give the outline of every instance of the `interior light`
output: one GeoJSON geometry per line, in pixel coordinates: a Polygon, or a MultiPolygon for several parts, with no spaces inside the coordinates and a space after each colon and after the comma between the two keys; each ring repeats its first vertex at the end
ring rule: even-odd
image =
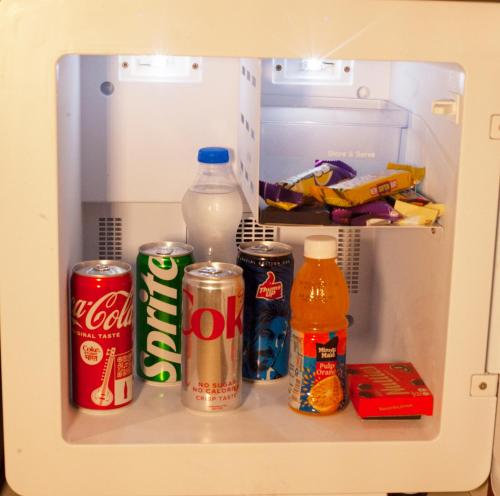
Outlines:
{"type": "Polygon", "coordinates": [[[306,57],[308,58],[286,59],[279,59],[277,58],[272,60],[272,80],[273,84],[323,84],[346,85],[352,85],[354,77],[353,64],[353,60],[345,60],[331,59],[319,57],[306,57]]]}
{"type": "Polygon", "coordinates": [[[323,68],[323,62],[321,59],[315,58],[311,58],[309,59],[303,59],[302,62],[302,70],[309,72],[314,72],[321,71],[323,68]]]}
{"type": "Polygon", "coordinates": [[[202,59],[199,57],[172,56],[168,55],[154,54],[152,55],[126,56],[119,56],[118,66],[119,72],[119,80],[123,81],[162,82],[187,83],[202,82],[202,59]]]}

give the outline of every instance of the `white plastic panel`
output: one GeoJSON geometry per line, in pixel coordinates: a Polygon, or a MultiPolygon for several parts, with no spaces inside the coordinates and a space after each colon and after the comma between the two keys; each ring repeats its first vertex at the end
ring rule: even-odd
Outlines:
{"type": "Polygon", "coordinates": [[[207,59],[203,61],[203,81],[195,84],[169,82],[119,81],[119,60],[118,56],[109,57],[83,56],[81,65],[82,89],[81,101],[82,111],[82,172],[83,200],[89,202],[180,202],[185,191],[192,182],[196,173],[198,148],[205,146],[224,146],[236,150],[237,132],[239,79],[237,59],[207,59]],[[112,83],[114,90],[110,95],[103,94],[100,87],[105,82],[112,83]]]}
{"type": "MultiPolygon", "coordinates": [[[[460,141],[462,133],[462,126],[445,115],[435,115],[432,111],[432,102],[441,99],[457,98],[464,94],[465,74],[463,68],[454,64],[442,64],[393,62],[392,67],[391,90],[390,97],[391,101],[409,110],[413,119],[407,133],[404,149],[406,153],[401,158],[415,164],[433,164],[438,159],[438,166],[429,168],[426,178],[426,186],[431,189],[431,193],[437,192],[444,176],[458,167],[460,152],[460,141]],[[429,135],[424,138],[424,132],[429,135]],[[422,77],[423,72],[427,77],[422,77]]],[[[448,203],[452,203],[453,199],[444,199],[448,203]]]]}
{"type": "MultiPolygon", "coordinates": [[[[80,100],[81,96],[80,79],[81,60],[77,55],[61,59],[56,68],[58,94],[57,107],[57,161],[54,157],[54,163],[58,163],[59,170],[58,181],[58,220],[57,225],[58,239],[63,240],[59,247],[59,261],[58,266],[43,283],[31,283],[45,290],[46,284],[59,284],[59,290],[64,296],[54,310],[62,322],[66,322],[69,314],[69,305],[67,297],[67,275],[73,265],[83,258],[83,228],[81,220],[81,115],[80,100]]],[[[44,224],[39,235],[31,226],[29,234],[30,244],[35,243],[37,256],[42,260],[41,245],[46,241],[50,251],[56,250],[57,241],[51,241],[46,228],[51,216],[47,212],[47,202],[43,201],[43,206],[36,209],[37,216],[44,224]]],[[[67,353],[60,355],[54,363],[60,374],[67,370],[68,364],[67,353]]],[[[69,333],[62,332],[58,339],[61,349],[69,350],[69,333]]],[[[70,391],[69,381],[61,381],[56,387],[60,388],[62,397],[69,397],[70,391]]],[[[46,191],[49,187],[38,181],[36,187],[46,191]]],[[[65,421],[68,417],[64,416],[59,429],[65,430],[65,421]]],[[[24,182],[23,194],[30,190],[24,182]]],[[[6,357],[2,356],[2,366],[5,366],[6,357]]],[[[7,327],[0,325],[4,334],[7,327]]],[[[2,389],[5,396],[5,384],[2,389]]],[[[44,328],[41,323],[39,328],[44,328]]],[[[2,312],[6,311],[4,306],[2,312]]]]}
{"type": "Polygon", "coordinates": [[[68,243],[64,244],[64,252],[60,255],[64,259],[76,260],[82,258],[82,237],[83,231],[81,223],[73,221],[80,216],[81,186],[81,111],[80,100],[81,96],[80,87],[80,56],[69,56],[61,59],[56,69],[58,81],[58,105],[57,109],[58,121],[58,159],[61,172],[59,178],[61,194],[59,198],[61,221],[61,229],[60,236],[68,239],[68,243]]]}
{"type": "Polygon", "coordinates": [[[426,167],[425,179],[419,187],[430,198],[446,205],[445,215],[439,220],[444,227],[453,225],[455,210],[449,207],[456,203],[457,179],[455,172],[459,166],[462,127],[445,115],[435,115],[432,111],[432,102],[439,99],[447,98],[453,95],[462,95],[464,91],[464,73],[462,68],[453,64],[440,64],[393,62],[392,67],[391,92],[391,100],[410,111],[410,120],[408,128],[403,131],[400,161],[426,167]]]}
{"type": "Polygon", "coordinates": [[[84,259],[90,259],[103,258],[99,256],[101,250],[105,253],[112,252],[119,253],[121,259],[134,265],[140,245],[159,240],[186,242],[186,228],[182,216],[180,203],[132,203],[87,203],[83,204],[84,242],[84,259]],[[107,230],[111,230],[110,235],[106,235],[107,230]],[[99,246],[106,243],[111,246],[99,246]]]}
{"type": "Polygon", "coordinates": [[[261,61],[257,59],[242,59],[240,63],[239,77],[240,107],[238,127],[238,156],[235,171],[247,202],[255,218],[258,218],[259,196],[259,172],[261,129],[260,117],[261,93],[261,61]]]}

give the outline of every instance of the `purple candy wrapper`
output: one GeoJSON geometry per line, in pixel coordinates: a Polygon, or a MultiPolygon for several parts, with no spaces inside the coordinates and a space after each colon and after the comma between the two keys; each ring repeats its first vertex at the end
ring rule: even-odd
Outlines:
{"type": "Polygon", "coordinates": [[[383,200],[379,200],[349,208],[334,208],[331,212],[331,219],[334,224],[361,226],[366,225],[366,222],[371,219],[383,219],[391,222],[399,220],[401,216],[389,203],[383,200]]]}
{"type": "Polygon", "coordinates": [[[357,172],[347,164],[345,162],[339,161],[315,160],[315,167],[319,167],[323,165],[323,164],[327,164],[331,166],[332,174],[330,180],[323,186],[327,186],[335,184],[341,181],[351,179],[357,176],[357,172]]]}
{"type": "Polygon", "coordinates": [[[303,194],[295,192],[289,189],[287,189],[275,183],[270,183],[262,181],[259,181],[259,195],[265,200],[270,200],[274,202],[282,202],[291,203],[299,205],[303,202],[303,194]]]}

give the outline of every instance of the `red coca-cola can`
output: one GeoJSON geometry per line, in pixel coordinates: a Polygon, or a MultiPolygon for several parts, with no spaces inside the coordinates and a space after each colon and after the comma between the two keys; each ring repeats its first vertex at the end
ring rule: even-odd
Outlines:
{"type": "Polygon", "coordinates": [[[97,260],[78,263],[72,270],[71,285],[71,319],[72,401],[79,408],[93,413],[111,411],[125,406],[132,402],[133,377],[132,281],[131,268],[129,264],[118,261],[97,260]]]}

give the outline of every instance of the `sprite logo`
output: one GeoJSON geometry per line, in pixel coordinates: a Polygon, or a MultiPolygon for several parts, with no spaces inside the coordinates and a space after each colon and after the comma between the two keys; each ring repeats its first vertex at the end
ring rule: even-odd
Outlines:
{"type": "Polygon", "coordinates": [[[175,279],[178,274],[178,267],[175,260],[171,258],[172,266],[166,270],[153,263],[156,261],[161,264],[164,259],[155,257],[149,257],[147,274],[140,274],[146,288],[139,291],[139,298],[146,306],[146,323],[149,330],[147,334],[145,350],[140,353],[140,366],[143,373],[147,378],[152,378],[163,372],[167,372],[169,377],[167,382],[174,382],[178,380],[175,364],[180,364],[181,359],[180,350],[176,346],[176,341],[180,343],[180,339],[174,339],[177,335],[177,325],[167,321],[163,315],[175,317],[174,322],[178,319],[176,302],[179,296],[178,290],[165,284],[175,279]],[[174,304],[169,303],[157,297],[161,296],[171,298],[174,304]],[[150,365],[145,364],[151,362],[150,357],[156,357],[157,361],[150,365]]]}

